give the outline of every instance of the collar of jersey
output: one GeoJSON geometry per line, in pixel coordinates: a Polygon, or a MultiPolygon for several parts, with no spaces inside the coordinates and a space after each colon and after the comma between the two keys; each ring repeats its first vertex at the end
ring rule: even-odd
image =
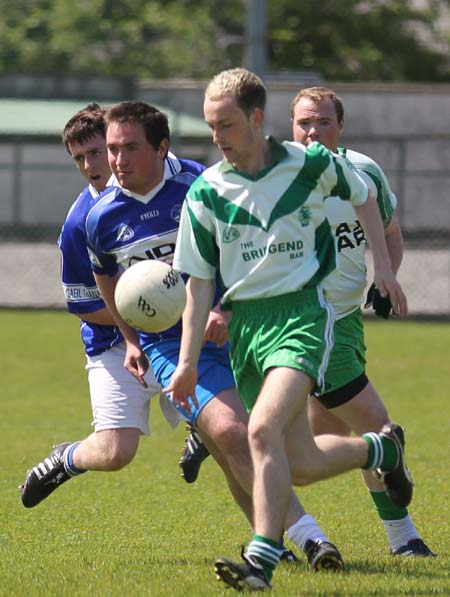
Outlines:
{"type": "MultiPolygon", "coordinates": [[[[134,198],[144,203],[149,202],[162,188],[167,180],[173,177],[181,171],[182,167],[180,162],[176,156],[171,152],[169,151],[164,163],[164,170],[162,179],[160,183],[152,189],[145,195],[140,195],[122,187],[122,190],[126,195],[134,198]]],[[[114,174],[113,173],[107,183],[107,186],[120,186],[114,174]]]]}
{"type": "Polygon", "coordinates": [[[284,146],[276,140],[273,136],[270,135],[265,138],[269,143],[271,147],[272,162],[270,166],[262,169],[258,172],[256,176],[252,176],[235,168],[231,163],[225,160],[222,160],[219,169],[221,173],[234,172],[250,180],[257,180],[263,177],[280,162],[288,156],[288,152],[284,146]]]}
{"type": "Polygon", "coordinates": [[[91,195],[91,197],[96,198],[100,195],[100,194],[94,186],[90,183],[89,182],[88,188],[89,186],[89,191],[91,195]]]}

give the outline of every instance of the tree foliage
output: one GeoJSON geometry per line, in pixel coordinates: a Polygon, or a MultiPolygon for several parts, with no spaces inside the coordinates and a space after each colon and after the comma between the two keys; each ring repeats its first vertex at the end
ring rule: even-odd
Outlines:
{"type": "Polygon", "coordinates": [[[329,0],[318,2],[311,1],[285,0],[271,3],[270,17],[271,27],[270,33],[269,60],[272,68],[304,69],[311,68],[321,72],[328,79],[334,80],[435,81],[449,80],[448,40],[443,40],[442,49],[437,49],[438,34],[435,24],[443,6],[440,2],[429,2],[426,8],[418,9],[411,1],[399,0],[329,0]]]}
{"type": "MultiPolygon", "coordinates": [[[[207,77],[224,68],[244,64],[247,0],[81,0],[2,0],[0,67],[2,73],[112,75],[132,75],[138,78],[207,77]]],[[[321,72],[327,80],[450,81],[448,39],[439,39],[435,24],[443,3],[438,0],[428,0],[424,8],[419,8],[409,0],[267,0],[267,39],[268,69],[272,71],[313,69],[321,72]]]]}

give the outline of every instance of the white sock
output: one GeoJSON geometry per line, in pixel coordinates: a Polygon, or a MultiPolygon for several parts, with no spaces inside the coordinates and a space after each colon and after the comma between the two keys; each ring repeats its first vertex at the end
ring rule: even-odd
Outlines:
{"type": "Polygon", "coordinates": [[[412,539],[416,539],[420,537],[409,514],[401,520],[383,520],[383,522],[386,532],[389,544],[392,550],[395,550],[402,546],[407,544],[412,539]]]}
{"type": "Polygon", "coordinates": [[[319,541],[323,542],[328,540],[324,533],[314,518],[310,514],[305,514],[286,531],[287,538],[298,547],[303,550],[307,540],[319,541]]]}
{"type": "Polygon", "coordinates": [[[76,467],[73,461],[73,454],[75,450],[82,442],[81,441],[77,441],[72,443],[66,447],[63,453],[63,458],[64,468],[70,477],[77,476],[87,471],[80,469],[76,467]]]}

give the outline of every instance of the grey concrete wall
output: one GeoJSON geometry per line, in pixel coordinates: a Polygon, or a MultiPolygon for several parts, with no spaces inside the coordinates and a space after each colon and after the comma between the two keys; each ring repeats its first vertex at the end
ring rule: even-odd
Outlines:
{"type": "MultiPolygon", "coordinates": [[[[346,145],[371,156],[383,167],[399,200],[398,212],[403,227],[412,232],[425,229],[436,229],[450,234],[450,111],[450,85],[352,84],[328,83],[342,98],[345,110],[345,126],[342,141],[346,145]]],[[[204,84],[184,81],[177,86],[172,82],[150,82],[141,85],[139,92],[143,100],[163,103],[201,118],[204,84]]],[[[272,84],[268,82],[268,99],[265,130],[281,139],[291,139],[290,120],[290,103],[302,85],[286,84],[272,84]]],[[[211,158],[218,155],[211,152],[211,158]]]]}
{"type": "MultiPolygon", "coordinates": [[[[339,84],[329,84],[343,98],[346,114],[343,141],[346,145],[370,155],[384,168],[399,199],[399,214],[402,226],[408,231],[433,230],[450,234],[450,199],[448,189],[450,185],[450,86],[417,85],[413,86],[339,84]]],[[[18,148],[11,143],[0,145],[0,225],[42,225],[59,226],[72,202],[84,184],[60,142],[56,140],[54,144],[41,145],[37,144],[25,145],[17,163],[18,148]]],[[[138,93],[138,98],[202,118],[203,84],[186,81],[168,82],[142,83],[138,93]]],[[[298,90],[296,85],[269,85],[266,130],[280,138],[290,138],[290,102],[298,90]]],[[[173,139],[173,148],[179,155],[193,158],[211,164],[219,158],[206,130],[206,137],[197,143],[187,142],[180,138],[173,139]]]]}
{"type": "MultiPolygon", "coordinates": [[[[426,136],[434,134],[450,133],[450,85],[365,84],[328,82],[327,85],[338,93],[343,100],[346,112],[346,130],[349,135],[374,136],[409,136],[413,135],[426,136]]],[[[205,83],[192,81],[151,81],[141,83],[138,90],[139,98],[150,103],[158,103],[181,111],[203,119],[202,107],[205,83]]],[[[289,119],[290,103],[302,85],[273,83],[267,82],[268,98],[266,117],[266,129],[279,137],[287,138],[290,132],[289,119]]]]}

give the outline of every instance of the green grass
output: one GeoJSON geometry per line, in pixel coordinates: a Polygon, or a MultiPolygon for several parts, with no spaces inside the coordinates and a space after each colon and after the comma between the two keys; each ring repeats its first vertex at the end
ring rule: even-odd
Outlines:
{"type": "MultiPolygon", "coordinates": [[[[188,486],[179,476],[177,462],[184,437],[182,426],[172,432],[161,417],[156,402],[152,410],[152,437],[143,439],[137,457],[131,465],[116,474],[90,473],[65,485],[35,509],[23,509],[17,488],[27,468],[47,453],[53,442],[84,437],[90,429],[90,408],[84,360],[75,319],[64,313],[0,311],[2,350],[1,368],[2,392],[0,459],[0,595],[49,595],[53,596],[96,595],[208,596],[233,594],[214,580],[213,560],[221,555],[237,558],[241,547],[250,537],[246,522],[231,499],[220,473],[210,458],[205,463],[197,483],[188,486]]],[[[448,419],[450,324],[402,323],[371,321],[367,324],[370,376],[384,399],[393,418],[407,427],[407,456],[417,484],[411,512],[416,524],[426,541],[440,556],[434,560],[390,558],[384,532],[357,471],[304,489],[298,492],[306,508],[315,515],[329,536],[340,548],[349,568],[342,574],[312,574],[304,561],[298,566],[280,566],[275,575],[273,595],[450,595],[450,483],[448,474],[449,436],[448,419]]]]}

